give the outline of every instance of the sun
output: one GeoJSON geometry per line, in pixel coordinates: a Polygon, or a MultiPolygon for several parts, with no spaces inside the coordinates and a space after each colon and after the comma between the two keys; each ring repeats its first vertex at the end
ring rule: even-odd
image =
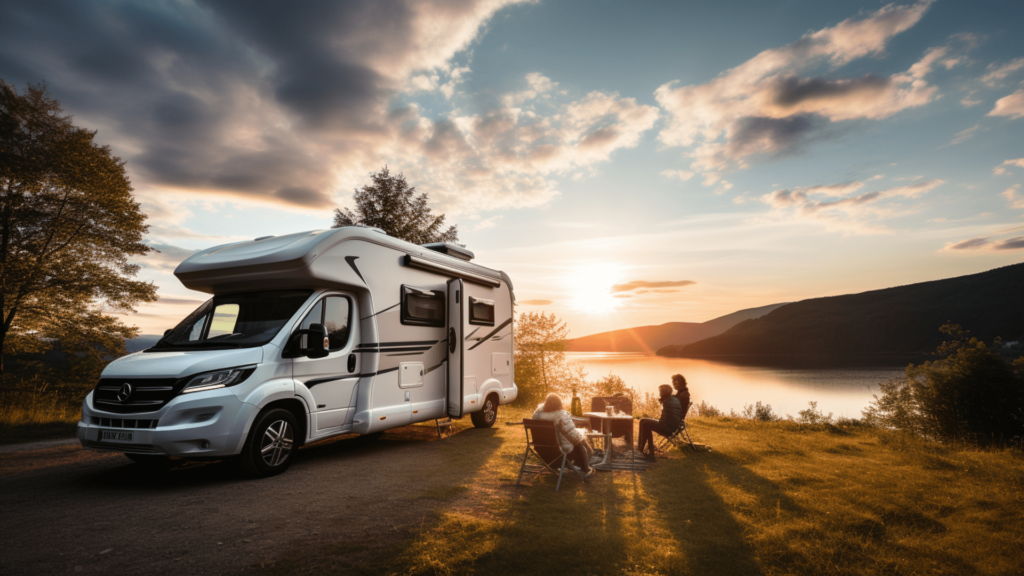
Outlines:
{"type": "Polygon", "coordinates": [[[599,263],[576,267],[569,270],[565,277],[566,287],[570,295],[569,300],[573,309],[586,313],[604,313],[612,311],[618,303],[612,293],[612,287],[621,277],[621,267],[611,263],[599,263]]]}

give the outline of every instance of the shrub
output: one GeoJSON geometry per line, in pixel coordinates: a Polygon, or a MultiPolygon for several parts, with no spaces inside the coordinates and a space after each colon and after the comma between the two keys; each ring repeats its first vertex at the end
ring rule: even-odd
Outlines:
{"type": "Polygon", "coordinates": [[[757,401],[755,405],[745,405],[742,413],[742,417],[760,422],[770,422],[777,421],[781,418],[772,411],[770,404],[762,404],[761,401],[757,401]]]}
{"type": "Polygon", "coordinates": [[[718,417],[723,415],[722,411],[702,400],[699,404],[695,404],[691,408],[696,416],[703,417],[718,417]]]}
{"type": "Polygon", "coordinates": [[[817,401],[810,401],[807,409],[798,412],[797,422],[803,424],[817,425],[822,424],[830,424],[833,420],[831,411],[827,416],[817,409],[817,401]]]}
{"type": "Polygon", "coordinates": [[[976,338],[971,338],[956,325],[944,325],[940,330],[953,338],[940,346],[936,352],[941,359],[907,367],[905,375],[881,384],[881,397],[876,396],[864,414],[866,420],[870,423],[942,441],[954,441],[970,437],[980,442],[1018,436],[1024,433],[1024,360],[1011,363],[976,338]]]}

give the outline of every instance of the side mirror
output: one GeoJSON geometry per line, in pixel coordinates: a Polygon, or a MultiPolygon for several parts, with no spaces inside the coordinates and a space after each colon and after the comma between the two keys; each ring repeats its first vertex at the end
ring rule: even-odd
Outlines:
{"type": "Polygon", "coordinates": [[[307,345],[300,352],[309,358],[314,359],[326,357],[329,353],[329,340],[327,330],[322,324],[311,324],[308,330],[303,330],[298,333],[307,335],[307,345]]]}

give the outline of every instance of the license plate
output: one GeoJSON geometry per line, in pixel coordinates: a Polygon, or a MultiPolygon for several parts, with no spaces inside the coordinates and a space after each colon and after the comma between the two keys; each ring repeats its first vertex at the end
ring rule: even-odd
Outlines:
{"type": "Polygon", "coordinates": [[[130,432],[110,431],[104,430],[100,432],[100,440],[106,442],[129,443],[133,442],[134,433],[130,432]]]}

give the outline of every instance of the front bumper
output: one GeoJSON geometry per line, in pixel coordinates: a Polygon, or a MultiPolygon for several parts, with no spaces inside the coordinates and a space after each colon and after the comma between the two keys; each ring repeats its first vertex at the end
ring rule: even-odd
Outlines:
{"type": "Polygon", "coordinates": [[[219,389],[176,397],[157,412],[132,414],[114,413],[96,409],[92,402],[92,392],[83,401],[82,418],[78,425],[77,434],[84,448],[95,450],[187,457],[224,457],[238,454],[243,444],[248,424],[256,414],[258,408],[241,400],[229,389],[219,389]],[[101,441],[101,430],[132,434],[132,442],[101,441]]]}

